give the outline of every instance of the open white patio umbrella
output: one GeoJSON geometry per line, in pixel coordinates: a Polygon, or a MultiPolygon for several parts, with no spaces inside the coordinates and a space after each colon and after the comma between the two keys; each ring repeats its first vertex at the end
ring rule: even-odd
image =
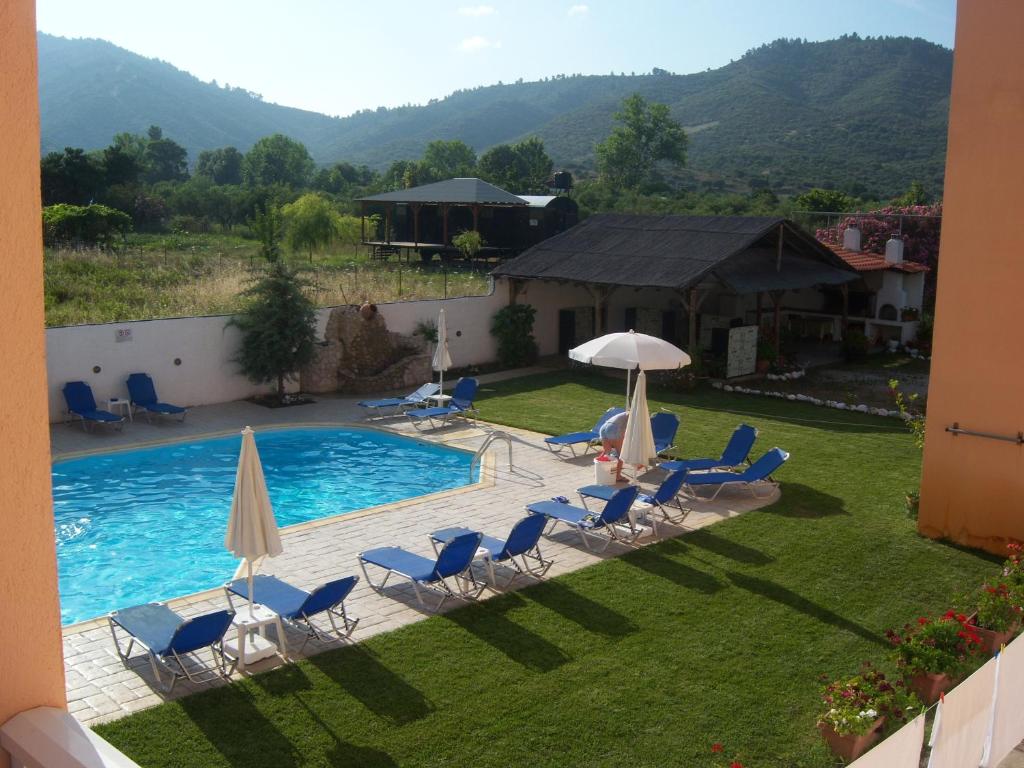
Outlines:
{"type": "Polygon", "coordinates": [[[444,372],[449,369],[452,365],[449,349],[445,310],[442,308],[439,313],[437,325],[437,343],[432,362],[432,368],[440,373],[440,379],[439,384],[441,393],[443,394],[443,382],[444,372]]]}
{"type": "Polygon", "coordinates": [[[233,499],[224,546],[237,557],[245,559],[247,564],[247,579],[250,614],[253,609],[253,561],[265,556],[276,556],[282,552],[282,547],[252,429],[247,426],[242,432],[242,442],[238,465],[233,499]]]}
{"type": "Polygon", "coordinates": [[[637,378],[630,407],[626,430],[624,434],[620,458],[624,465],[636,465],[650,466],[657,457],[646,395],[646,375],[642,369],[637,378]]]}
{"type": "Polygon", "coordinates": [[[631,331],[613,333],[602,336],[569,350],[570,358],[580,362],[607,367],[625,369],[627,373],[626,407],[629,408],[630,373],[637,368],[641,370],[668,370],[680,368],[690,364],[691,358],[687,353],[663,339],[629,330],[631,331]]]}

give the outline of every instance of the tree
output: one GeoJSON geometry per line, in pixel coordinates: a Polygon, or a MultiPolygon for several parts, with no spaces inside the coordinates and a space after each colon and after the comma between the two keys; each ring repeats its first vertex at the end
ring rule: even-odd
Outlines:
{"type": "Polygon", "coordinates": [[[116,236],[122,236],[131,229],[131,218],[124,212],[98,204],[80,206],[61,203],[43,208],[42,217],[44,240],[47,244],[76,243],[94,245],[111,246],[116,236]]]}
{"type": "Polygon", "coordinates": [[[115,145],[110,145],[102,152],[105,186],[109,187],[117,185],[128,185],[133,186],[138,184],[145,167],[141,158],[123,147],[115,145]]]}
{"type": "Polygon", "coordinates": [[[798,210],[821,212],[846,212],[852,209],[855,205],[854,199],[844,192],[837,190],[829,190],[818,188],[814,188],[794,198],[793,205],[798,210]]]}
{"type": "Polygon", "coordinates": [[[422,160],[423,165],[439,180],[457,177],[468,177],[474,175],[476,169],[477,159],[475,151],[465,143],[459,140],[446,141],[442,140],[434,140],[427,145],[422,160]]]}
{"type": "Polygon", "coordinates": [[[269,263],[267,273],[245,292],[248,302],[244,310],[228,323],[239,328],[243,336],[239,355],[236,359],[245,375],[252,381],[258,383],[276,382],[278,399],[285,402],[285,381],[294,377],[295,372],[311,361],[314,354],[316,338],[316,307],[303,291],[306,284],[283,261],[275,260],[269,263]]]}
{"type": "Polygon", "coordinates": [[[491,333],[497,340],[499,361],[504,368],[516,368],[530,365],[537,359],[538,347],[532,332],[537,309],[528,304],[515,304],[506,306],[496,312],[492,319],[491,333]]]}
{"type": "Polygon", "coordinates": [[[553,162],[546,152],[542,141],[535,136],[514,145],[497,145],[488,150],[480,157],[477,168],[480,177],[510,192],[526,194],[539,193],[546,190],[553,170],[553,162]]]}
{"type": "Polygon", "coordinates": [[[923,206],[930,204],[931,200],[930,196],[925,189],[922,183],[918,181],[913,181],[907,191],[903,194],[893,199],[891,205],[898,207],[923,206]]]}
{"type": "Polygon", "coordinates": [[[292,251],[307,250],[312,262],[314,250],[320,250],[330,245],[338,235],[338,213],[327,199],[316,193],[307,193],[283,208],[282,212],[286,229],[286,239],[292,251]]]}
{"type": "Polygon", "coordinates": [[[315,167],[306,147],[301,143],[281,134],[275,134],[271,136],[259,139],[244,157],[242,172],[244,182],[251,185],[268,185],[281,184],[296,188],[306,187],[315,167]]]}
{"type": "Polygon", "coordinates": [[[63,152],[50,152],[41,160],[41,179],[43,204],[68,203],[79,205],[87,205],[99,195],[104,185],[104,172],[101,161],[96,157],[79,148],[66,147],[63,152]]]}
{"type": "Polygon", "coordinates": [[[154,126],[149,129],[151,138],[146,148],[144,159],[147,167],[146,180],[150,183],[156,183],[162,181],[182,181],[188,179],[187,150],[171,139],[161,138],[153,139],[154,132],[159,134],[159,128],[154,126]]]}
{"type": "Polygon", "coordinates": [[[216,185],[236,185],[242,183],[242,168],[244,157],[238,149],[232,146],[211,150],[204,150],[198,155],[195,175],[209,177],[216,185]]]}
{"type": "Polygon", "coordinates": [[[249,223],[250,227],[260,242],[260,255],[269,263],[274,264],[280,260],[280,243],[283,236],[283,219],[280,209],[274,206],[270,205],[256,211],[255,215],[249,223]]]}
{"type": "Polygon", "coordinates": [[[620,111],[613,115],[618,123],[608,138],[597,146],[598,173],[606,180],[629,189],[635,189],[650,180],[657,163],[665,161],[675,166],[684,166],[688,139],[680,123],[671,119],[667,104],[649,103],[639,94],[633,94],[624,100],[620,111]]]}

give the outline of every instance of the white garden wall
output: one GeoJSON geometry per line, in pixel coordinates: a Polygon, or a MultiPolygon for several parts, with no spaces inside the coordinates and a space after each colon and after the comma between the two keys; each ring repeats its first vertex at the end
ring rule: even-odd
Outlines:
{"type": "MultiPolygon", "coordinates": [[[[226,326],[230,316],[209,316],[52,328],[46,331],[50,413],[51,422],[63,420],[66,409],[61,391],[66,381],[83,380],[91,386],[99,406],[105,409],[108,397],[127,397],[125,381],[130,372],[144,372],[153,376],[161,400],[188,406],[205,405],[243,399],[270,388],[253,384],[240,373],[234,360],[240,340],[238,329],[226,326]],[[130,340],[117,341],[125,336],[124,331],[130,331],[130,340]]],[[[413,333],[418,321],[436,320],[440,307],[446,309],[451,354],[456,367],[494,361],[497,346],[489,331],[493,314],[507,302],[507,288],[485,296],[383,304],[377,305],[391,330],[406,334],[413,333]]],[[[318,333],[322,338],[330,308],[318,312],[318,333]]]]}

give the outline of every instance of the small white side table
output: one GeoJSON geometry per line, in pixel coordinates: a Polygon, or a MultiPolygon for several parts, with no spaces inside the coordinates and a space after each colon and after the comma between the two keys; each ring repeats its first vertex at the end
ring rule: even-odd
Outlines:
{"type": "Polygon", "coordinates": [[[436,406],[441,407],[445,406],[452,398],[450,395],[441,394],[437,394],[428,397],[427,399],[435,404],[436,406]]]}
{"type": "Polygon", "coordinates": [[[226,652],[238,660],[237,669],[244,674],[247,665],[279,654],[283,660],[287,660],[286,640],[283,627],[279,616],[268,608],[259,604],[255,604],[251,613],[246,601],[237,612],[231,626],[237,630],[236,638],[225,637],[223,644],[226,652]],[[274,625],[278,643],[271,642],[266,636],[266,628],[266,626],[274,625]]]}
{"type": "Polygon", "coordinates": [[[115,412],[115,409],[120,410],[122,416],[126,415],[129,421],[133,423],[133,410],[130,401],[126,399],[115,397],[108,399],[107,404],[108,408],[111,412],[115,412]]]}

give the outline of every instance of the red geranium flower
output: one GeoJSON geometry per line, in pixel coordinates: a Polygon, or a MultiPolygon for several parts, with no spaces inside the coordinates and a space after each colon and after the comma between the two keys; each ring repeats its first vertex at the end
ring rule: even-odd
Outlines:
{"type": "Polygon", "coordinates": [[[711,751],[714,753],[719,753],[724,750],[723,744],[715,742],[711,747],[711,751]]]}

